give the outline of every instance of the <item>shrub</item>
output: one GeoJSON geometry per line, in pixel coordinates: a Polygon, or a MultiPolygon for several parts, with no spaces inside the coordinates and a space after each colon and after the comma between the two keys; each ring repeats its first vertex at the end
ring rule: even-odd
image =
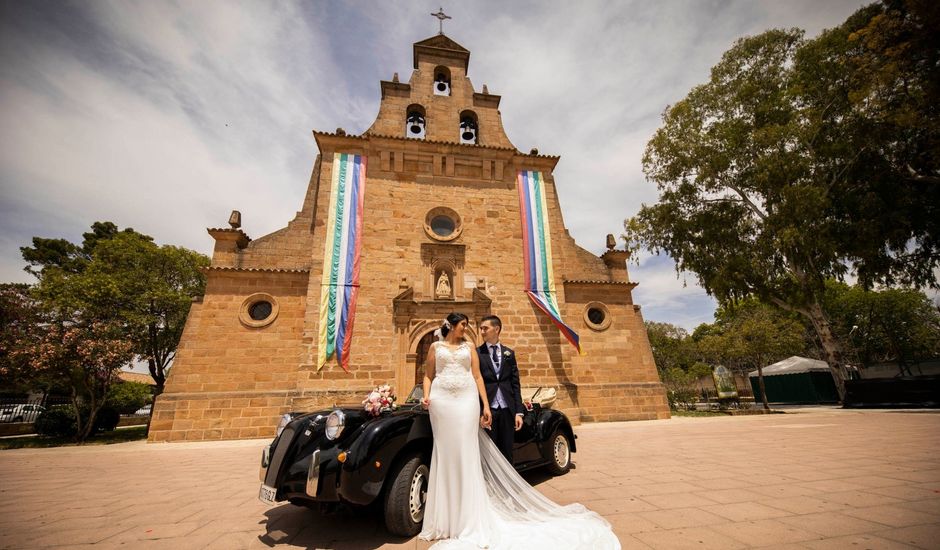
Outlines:
{"type": "MultiPolygon", "coordinates": [[[[43,412],[37,419],[35,423],[36,430],[39,435],[54,437],[71,437],[77,433],[77,426],[75,414],[71,406],[64,405],[53,407],[43,412]]],[[[115,408],[105,405],[97,414],[95,422],[95,431],[111,431],[115,429],[120,419],[120,414],[115,408]]],[[[81,412],[83,419],[88,419],[89,411],[82,407],[81,412]]]]}
{"type": "Polygon", "coordinates": [[[67,437],[75,435],[77,430],[75,414],[70,406],[56,406],[47,410],[40,414],[35,423],[36,430],[39,435],[51,437],[67,437]]]}
{"type": "Polygon", "coordinates": [[[696,373],[689,373],[678,367],[672,367],[663,374],[663,382],[667,390],[667,397],[671,410],[680,410],[678,409],[694,410],[698,399],[698,391],[695,385],[696,377],[696,373]]]}
{"type": "Polygon", "coordinates": [[[116,408],[106,405],[97,413],[95,421],[95,431],[113,431],[119,423],[120,418],[120,414],[116,408]]]}
{"type": "Polygon", "coordinates": [[[107,405],[113,407],[120,414],[132,414],[145,405],[152,402],[152,396],[150,386],[144,383],[123,381],[112,384],[108,391],[106,399],[107,405]]]}

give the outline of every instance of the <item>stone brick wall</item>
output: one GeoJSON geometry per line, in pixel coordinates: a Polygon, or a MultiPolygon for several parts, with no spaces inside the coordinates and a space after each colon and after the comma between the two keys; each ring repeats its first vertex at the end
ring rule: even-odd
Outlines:
{"type": "Polygon", "coordinates": [[[203,301],[193,304],[163,395],[158,397],[150,430],[150,441],[247,438],[271,435],[277,416],[290,407],[290,395],[298,364],[303,352],[300,342],[303,326],[307,273],[209,271],[208,283],[203,301]],[[262,328],[247,327],[240,321],[239,312],[245,299],[258,291],[270,294],[278,303],[278,313],[274,323],[262,328]]]}

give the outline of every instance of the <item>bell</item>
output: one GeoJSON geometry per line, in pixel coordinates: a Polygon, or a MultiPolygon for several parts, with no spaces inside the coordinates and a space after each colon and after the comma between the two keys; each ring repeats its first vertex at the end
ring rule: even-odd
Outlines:
{"type": "Polygon", "coordinates": [[[421,131],[421,127],[417,124],[412,124],[410,127],[410,132],[414,134],[419,134],[421,131]]]}
{"type": "Polygon", "coordinates": [[[446,83],[443,81],[438,81],[437,84],[437,90],[441,92],[442,92],[446,91],[447,87],[446,83]]]}
{"type": "Polygon", "coordinates": [[[469,141],[474,139],[474,137],[475,137],[473,132],[469,130],[467,130],[462,133],[462,136],[463,140],[469,141]]]}

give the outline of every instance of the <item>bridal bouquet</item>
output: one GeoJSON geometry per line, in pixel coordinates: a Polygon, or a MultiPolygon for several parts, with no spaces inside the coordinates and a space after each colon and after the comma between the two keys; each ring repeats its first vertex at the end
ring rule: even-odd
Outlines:
{"type": "Polygon", "coordinates": [[[376,387],[362,402],[365,412],[372,416],[377,417],[383,412],[393,411],[397,408],[396,401],[396,396],[392,387],[387,384],[376,387]]]}

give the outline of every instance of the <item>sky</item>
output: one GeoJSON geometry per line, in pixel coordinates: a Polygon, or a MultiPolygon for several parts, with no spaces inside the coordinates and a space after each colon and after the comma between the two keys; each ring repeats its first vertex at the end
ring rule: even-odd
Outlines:
{"type": "MultiPolygon", "coordinates": [[[[565,224],[579,245],[599,255],[605,250],[605,235],[623,233],[623,220],[657,199],[656,187],[643,176],[641,158],[665,108],[708,79],[709,71],[736,39],[774,28],[802,28],[809,38],[842,22],[864,3],[846,0],[492,1],[407,2],[369,1],[84,1],[0,1],[0,282],[31,282],[19,250],[37,236],[78,241],[93,222],[107,220],[152,236],[160,244],[173,244],[211,255],[213,240],[204,229],[225,226],[231,209],[241,210],[244,230],[255,239],[285,226],[301,206],[317,150],[310,131],[343,128],[354,135],[367,130],[379,110],[380,82],[397,73],[407,82],[412,70],[412,44],[438,33],[438,20],[429,15],[440,7],[453,18],[444,23],[444,33],[471,51],[469,76],[478,92],[485,83],[491,93],[503,96],[500,108],[508,137],[519,150],[562,156],[554,174],[565,224]]],[[[690,274],[677,274],[671,258],[643,255],[630,268],[631,280],[640,283],[633,295],[647,320],[673,323],[689,330],[712,319],[715,305],[690,274]]]]}

